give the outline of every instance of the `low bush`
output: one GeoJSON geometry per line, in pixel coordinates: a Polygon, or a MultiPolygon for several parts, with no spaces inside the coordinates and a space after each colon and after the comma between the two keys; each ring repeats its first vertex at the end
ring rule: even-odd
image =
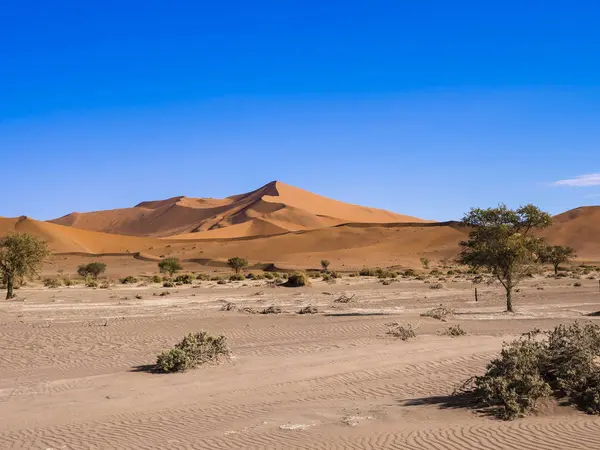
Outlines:
{"type": "Polygon", "coordinates": [[[430,284],[429,288],[432,289],[438,290],[443,288],[444,287],[442,283],[434,283],[430,284]]]}
{"type": "Polygon", "coordinates": [[[175,286],[174,282],[169,280],[163,282],[163,287],[167,288],[171,288],[175,286]]]}
{"type": "Polygon", "coordinates": [[[92,288],[96,288],[98,287],[98,283],[96,280],[92,279],[88,280],[86,280],[85,285],[87,287],[92,288]]]}
{"type": "Polygon", "coordinates": [[[188,274],[183,274],[176,277],[175,277],[173,281],[176,283],[187,284],[192,284],[193,280],[193,279],[192,275],[188,274]]]}
{"type": "Polygon", "coordinates": [[[244,281],[245,279],[244,275],[242,274],[232,274],[229,278],[230,281],[244,281]]]}
{"type": "Polygon", "coordinates": [[[417,276],[417,274],[415,270],[411,269],[408,269],[404,271],[404,276],[409,277],[413,277],[417,276]]]}
{"type": "Polygon", "coordinates": [[[306,274],[302,272],[296,272],[289,276],[287,282],[284,284],[289,287],[300,287],[305,286],[310,284],[309,280],[306,274]]]}
{"type": "Polygon", "coordinates": [[[421,314],[421,317],[428,317],[443,321],[446,321],[446,318],[453,315],[455,311],[452,309],[441,306],[434,308],[425,312],[421,314]]]}
{"type": "Polygon", "coordinates": [[[151,281],[154,283],[161,283],[163,282],[163,278],[162,277],[158,275],[153,275],[151,281]]]}
{"type": "Polygon", "coordinates": [[[388,329],[387,334],[391,335],[396,338],[398,338],[404,341],[411,339],[416,337],[416,332],[411,323],[406,323],[405,325],[401,325],[397,323],[388,324],[388,329]]]}
{"type": "Polygon", "coordinates": [[[463,336],[467,334],[466,331],[463,330],[460,325],[449,326],[445,331],[444,334],[451,337],[458,337],[463,336]]]}
{"type": "Polygon", "coordinates": [[[201,273],[196,276],[197,281],[198,280],[203,281],[209,281],[211,277],[207,274],[201,273]]]}
{"type": "Polygon", "coordinates": [[[572,285],[575,287],[581,287],[582,285],[582,283],[580,282],[576,282],[572,285]]]}
{"type": "Polygon", "coordinates": [[[274,306],[269,306],[261,311],[261,314],[278,314],[282,313],[282,311],[280,307],[274,306]]]}
{"type": "Polygon", "coordinates": [[[298,314],[317,314],[318,312],[318,308],[314,306],[308,305],[308,306],[301,308],[298,312],[298,314]]]}
{"type": "Polygon", "coordinates": [[[570,402],[589,414],[600,414],[600,368],[596,362],[600,354],[600,325],[594,324],[582,325],[577,322],[570,325],[559,325],[551,331],[543,333],[537,330],[527,333],[517,340],[504,344],[500,356],[489,363],[485,375],[469,378],[456,393],[472,395],[477,406],[489,407],[497,417],[508,420],[524,416],[536,409],[539,399],[552,396],[559,400],[570,402]]]}
{"type": "Polygon", "coordinates": [[[74,283],[70,278],[63,278],[62,281],[64,285],[65,286],[69,287],[75,284],[74,283]]]}
{"type": "Polygon", "coordinates": [[[44,286],[48,288],[57,288],[62,286],[62,280],[58,278],[47,278],[43,280],[43,282],[44,286]]]}
{"type": "Polygon", "coordinates": [[[231,302],[227,302],[222,305],[220,309],[222,311],[230,311],[235,310],[235,304],[231,302]]]}
{"type": "Polygon", "coordinates": [[[217,282],[218,285],[223,285],[227,284],[227,281],[224,279],[219,279],[217,282]]]}
{"type": "Polygon", "coordinates": [[[121,284],[134,284],[138,282],[138,280],[136,277],[132,276],[128,276],[123,278],[122,278],[119,280],[121,284]]]}
{"type": "Polygon", "coordinates": [[[359,271],[359,275],[362,276],[377,276],[377,272],[376,269],[375,269],[364,267],[359,271]]]}
{"type": "Polygon", "coordinates": [[[275,275],[273,273],[269,272],[265,272],[263,275],[265,279],[269,280],[273,280],[275,277],[275,275]]]}
{"type": "Polygon", "coordinates": [[[217,361],[223,356],[227,357],[231,354],[227,344],[226,339],[223,335],[213,336],[202,330],[201,332],[193,334],[190,333],[171,349],[162,353],[157,356],[156,366],[158,370],[166,373],[179,372],[195,368],[202,364],[209,362],[217,361]]]}

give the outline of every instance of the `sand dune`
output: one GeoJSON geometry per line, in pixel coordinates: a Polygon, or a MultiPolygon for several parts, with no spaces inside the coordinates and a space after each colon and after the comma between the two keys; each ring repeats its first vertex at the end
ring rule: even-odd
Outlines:
{"type": "Polygon", "coordinates": [[[600,259],[600,206],[590,206],[577,208],[555,216],[553,219],[553,224],[551,228],[543,233],[550,243],[557,245],[566,245],[574,248],[577,252],[580,258],[591,259],[595,260],[600,259]]]}
{"type": "Polygon", "coordinates": [[[94,231],[137,236],[159,236],[163,237],[196,232],[206,232],[259,220],[257,224],[234,228],[230,233],[220,232],[215,235],[222,237],[237,237],[268,233],[278,234],[280,230],[289,231],[320,228],[347,222],[367,222],[374,223],[397,222],[424,222],[423,220],[378,209],[348,204],[327,198],[275,181],[251,192],[222,199],[213,199],[176,197],[165,200],[143,202],[132,208],[128,208],[84,213],[72,213],[49,222],[94,231]]]}

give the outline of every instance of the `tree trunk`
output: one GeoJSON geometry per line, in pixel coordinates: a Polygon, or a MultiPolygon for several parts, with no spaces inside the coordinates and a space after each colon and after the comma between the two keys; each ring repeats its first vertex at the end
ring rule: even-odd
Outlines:
{"type": "Polygon", "coordinates": [[[506,286],[505,284],[506,294],[507,307],[506,311],[512,313],[514,312],[512,302],[512,292],[513,288],[512,279],[511,275],[509,274],[506,279],[506,286]]]}
{"type": "Polygon", "coordinates": [[[12,276],[7,276],[6,279],[7,290],[7,294],[6,299],[8,300],[14,298],[13,287],[14,283],[13,278],[12,276]]]}
{"type": "Polygon", "coordinates": [[[554,268],[555,276],[559,275],[558,274],[558,272],[559,264],[554,264],[554,268]]]}

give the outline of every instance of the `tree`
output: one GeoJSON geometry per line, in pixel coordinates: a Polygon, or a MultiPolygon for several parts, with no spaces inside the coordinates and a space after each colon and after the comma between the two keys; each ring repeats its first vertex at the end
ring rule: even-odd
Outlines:
{"type": "Polygon", "coordinates": [[[530,235],[532,230],[545,228],[551,224],[551,216],[530,203],[515,210],[508,209],[503,203],[497,207],[485,209],[475,208],[465,215],[462,221],[464,225],[472,228],[468,240],[460,243],[462,250],[458,261],[474,268],[487,268],[493,276],[497,278],[506,290],[507,312],[513,312],[512,293],[514,288],[531,270],[538,261],[544,247],[544,241],[540,238],[530,235]]]}
{"type": "Polygon", "coordinates": [[[178,258],[171,257],[160,261],[158,264],[159,269],[161,273],[167,273],[171,278],[174,273],[183,269],[178,258]]]}
{"type": "Polygon", "coordinates": [[[26,233],[12,233],[0,239],[0,275],[7,287],[7,294],[6,299],[10,299],[14,297],[13,291],[15,281],[24,277],[28,277],[34,275],[49,255],[49,251],[46,242],[39,238],[26,233]]]}
{"type": "Polygon", "coordinates": [[[90,276],[97,280],[99,275],[105,272],[107,267],[105,263],[99,262],[90,263],[78,266],[77,271],[78,275],[85,277],[90,276]]]}
{"type": "Polygon", "coordinates": [[[233,257],[235,258],[230,258],[227,262],[228,266],[234,270],[236,274],[240,274],[240,271],[248,266],[248,261],[245,259],[238,257],[233,257]]]}
{"type": "Polygon", "coordinates": [[[429,265],[430,262],[428,258],[424,257],[422,257],[421,256],[420,261],[424,269],[428,269],[429,265]]]}
{"type": "Polygon", "coordinates": [[[543,264],[548,262],[552,264],[554,268],[555,276],[558,274],[558,269],[560,264],[565,263],[570,261],[576,257],[576,253],[574,249],[570,247],[558,246],[547,246],[542,249],[542,251],[540,255],[540,259],[543,264]]]}
{"type": "Polygon", "coordinates": [[[323,271],[327,271],[330,264],[330,261],[326,260],[321,260],[320,263],[323,270],[323,271]]]}

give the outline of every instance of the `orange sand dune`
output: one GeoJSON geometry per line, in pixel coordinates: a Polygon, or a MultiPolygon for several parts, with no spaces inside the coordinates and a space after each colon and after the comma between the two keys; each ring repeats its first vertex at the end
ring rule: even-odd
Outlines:
{"type": "Polygon", "coordinates": [[[348,222],[384,223],[389,222],[426,222],[421,219],[402,215],[378,209],[353,205],[326,198],[279,182],[272,182],[254,191],[221,199],[211,199],[176,197],[166,200],[143,202],[132,208],[119,209],[86,213],[73,213],[51,221],[51,223],[95,231],[136,236],[157,236],[164,237],[196,232],[207,232],[259,220],[256,224],[236,227],[228,232],[210,233],[204,239],[214,236],[227,237],[239,237],[266,234],[276,234],[282,231],[292,231],[321,228],[348,222]]]}
{"type": "Polygon", "coordinates": [[[555,216],[553,218],[553,225],[543,233],[550,243],[557,245],[564,245],[572,247],[576,250],[579,258],[596,260],[600,259],[600,206],[589,206],[587,207],[580,207],[555,216]]]}

